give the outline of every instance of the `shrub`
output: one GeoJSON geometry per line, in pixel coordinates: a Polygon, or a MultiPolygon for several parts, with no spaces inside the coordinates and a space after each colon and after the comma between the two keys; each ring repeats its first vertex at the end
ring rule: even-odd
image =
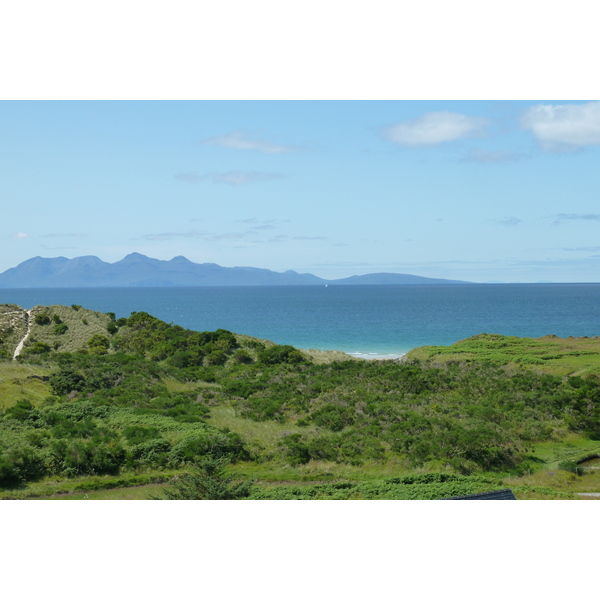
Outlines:
{"type": "Polygon", "coordinates": [[[40,325],[45,325],[50,324],[51,320],[47,313],[38,313],[34,318],[34,323],[40,325]]]}
{"type": "Polygon", "coordinates": [[[17,484],[21,482],[35,480],[44,476],[47,472],[42,456],[35,451],[31,446],[25,445],[11,448],[0,453],[0,485],[4,486],[17,484]]]}
{"type": "Polygon", "coordinates": [[[14,419],[21,421],[27,420],[30,416],[33,409],[32,403],[28,400],[19,400],[16,404],[9,408],[5,412],[5,418],[9,418],[14,419]]]}
{"type": "Polygon", "coordinates": [[[559,469],[580,475],[584,474],[583,473],[583,469],[574,461],[564,461],[559,464],[559,469]]]}
{"type": "MultiPolygon", "coordinates": [[[[229,457],[215,457],[210,455],[203,458],[192,472],[174,480],[170,489],[164,490],[164,499],[173,500],[234,500],[246,498],[252,493],[253,486],[251,482],[243,482],[233,483],[233,477],[225,475],[224,468],[229,462],[229,457]]],[[[156,497],[152,499],[162,499],[156,497]]]]}
{"type": "Polygon", "coordinates": [[[81,391],[85,385],[85,379],[82,375],[70,370],[62,370],[57,373],[50,375],[49,379],[49,383],[53,394],[59,396],[66,395],[73,391],[81,391]]]}
{"type": "Polygon", "coordinates": [[[199,366],[203,364],[204,354],[200,351],[193,352],[188,350],[178,350],[168,359],[168,363],[177,368],[186,368],[194,366],[199,366]]]}
{"type": "Polygon", "coordinates": [[[132,446],[128,452],[128,466],[134,466],[138,463],[157,466],[166,466],[169,457],[168,454],[171,448],[170,443],[164,439],[151,439],[151,440],[132,446]]]}
{"type": "Polygon", "coordinates": [[[35,342],[24,351],[28,354],[41,354],[50,352],[51,349],[49,345],[41,342],[35,342]]]}
{"type": "Polygon", "coordinates": [[[87,441],[68,441],[64,439],[53,441],[50,450],[50,467],[52,472],[70,476],[102,474],[118,474],[121,466],[124,462],[126,454],[124,448],[114,441],[100,444],[93,440],[87,441]]]}
{"type": "Polygon", "coordinates": [[[304,443],[300,434],[293,434],[285,436],[282,440],[281,443],[284,448],[284,453],[290,465],[294,466],[308,463],[311,458],[308,446],[304,443]]]}
{"type": "Polygon", "coordinates": [[[249,364],[253,362],[253,358],[247,350],[241,349],[237,349],[233,356],[234,361],[240,364],[249,364]]]}
{"type": "Polygon", "coordinates": [[[308,362],[302,353],[291,345],[278,345],[261,351],[258,357],[260,363],[268,365],[281,364],[296,364],[308,362]]]}
{"type": "Polygon", "coordinates": [[[97,432],[97,424],[89,418],[78,421],[71,420],[60,416],[56,424],[52,427],[51,432],[52,436],[59,439],[66,438],[93,438],[97,432]]]}
{"type": "Polygon", "coordinates": [[[68,329],[68,326],[64,323],[59,323],[54,326],[53,331],[55,335],[61,335],[65,334],[68,329]]]}
{"type": "Polygon", "coordinates": [[[158,429],[154,427],[148,428],[137,426],[130,426],[123,429],[123,434],[129,444],[136,445],[141,444],[150,440],[160,437],[158,429]]]}
{"type": "Polygon", "coordinates": [[[109,341],[106,337],[99,334],[96,334],[88,340],[87,345],[91,354],[100,355],[106,354],[110,345],[109,341]]]}
{"type": "Polygon", "coordinates": [[[265,388],[266,384],[260,382],[253,379],[233,379],[225,382],[223,386],[224,391],[234,396],[238,396],[247,399],[253,394],[265,388]]]}
{"type": "Polygon", "coordinates": [[[352,409],[348,407],[337,406],[333,405],[327,405],[311,414],[311,418],[316,425],[327,428],[333,431],[341,431],[345,426],[353,424],[355,419],[352,409]]]}
{"type": "Polygon", "coordinates": [[[208,432],[203,435],[197,435],[193,437],[189,437],[174,445],[170,452],[169,462],[174,466],[201,461],[203,456],[209,455],[216,456],[230,455],[231,457],[242,458],[246,457],[247,453],[243,447],[242,441],[238,434],[227,432],[208,432]]]}
{"type": "Polygon", "coordinates": [[[213,352],[209,353],[206,357],[204,361],[207,366],[220,366],[224,365],[227,360],[227,354],[222,350],[214,350],[213,352]]]}

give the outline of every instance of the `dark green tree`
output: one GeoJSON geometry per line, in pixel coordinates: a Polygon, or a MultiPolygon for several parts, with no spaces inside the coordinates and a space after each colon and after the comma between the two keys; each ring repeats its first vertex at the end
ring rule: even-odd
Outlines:
{"type": "Polygon", "coordinates": [[[225,473],[225,468],[231,460],[228,456],[221,456],[207,455],[196,465],[194,471],[180,477],[173,482],[171,489],[164,489],[164,498],[152,497],[152,499],[183,500],[236,500],[246,498],[252,493],[253,484],[247,481],[234,483],[234,478],[225,473]]]}

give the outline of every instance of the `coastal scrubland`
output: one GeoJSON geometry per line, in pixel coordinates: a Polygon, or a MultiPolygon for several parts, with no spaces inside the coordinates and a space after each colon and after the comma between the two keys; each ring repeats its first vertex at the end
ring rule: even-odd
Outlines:
{"type": "Polygon", "coordinates": [[[600,472],[586,462],[600,455],[600,341],[596,338],[517,338],[485,334],[445,347],[422,347],[400,361],[361,361],[340,353],[305,351],[224,330],[198,332],[163,322],[142,311],[120,319],[77,306],[35,307],[30,311],[6,304],[0,308],[0,498],[136,498],[361,499],[437,499],[510,487],[518,498],[576,498],[578,492],[600,492],[600,472]],[[13,361],[15,350],[24,338],[23,349],[13,361]]]}

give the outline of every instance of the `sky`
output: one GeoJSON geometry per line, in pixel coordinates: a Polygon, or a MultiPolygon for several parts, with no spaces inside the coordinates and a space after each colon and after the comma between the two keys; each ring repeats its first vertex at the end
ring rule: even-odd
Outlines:
{"type": "Polygon", "coordinates": [[[135,251],[165,261],[182,254],[194,262],[308,272],[329,279],[374,272],[390,272],[482,282],[600,282],[600,101],[242,101],[196,101],[7,101],[0,103],[0,146],[2,217],[0,228],[0,272],[32,257],[95,255],[112,263],[135,251]]]}

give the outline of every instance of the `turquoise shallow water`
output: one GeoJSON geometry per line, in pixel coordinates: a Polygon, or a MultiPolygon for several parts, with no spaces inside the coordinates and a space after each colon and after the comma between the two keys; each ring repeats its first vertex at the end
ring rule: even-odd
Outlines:
{"type": "Polygon", "coordinates": [[[600,284],[474,284],[465,285],[246,287],[194,288],[0,289],[0,303],[13,303],[29,308],[37,304],[78,304],[91,309],[127,317],[133,311],[146,311],[163,320],[198,330],[225,329],[303,348],[338,350],[371,357],[398,356],[415,347],[432,344],[448,344],[482,332],[535,337],[550,334],[562,336],[600,336],[600,284]]]}

